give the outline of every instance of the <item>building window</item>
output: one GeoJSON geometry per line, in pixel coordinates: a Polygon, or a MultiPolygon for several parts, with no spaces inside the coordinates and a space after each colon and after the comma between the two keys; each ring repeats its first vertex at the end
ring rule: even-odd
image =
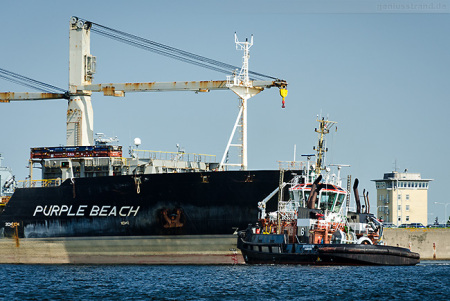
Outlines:
{"type": "Polygon", "coordinates": [[[409,194],[406,194],[406,200],[409,200],[409,194]]]}
{"type": "Polygon", "coordinates": [[[398,200],[401,200],[401,195],[399,194],[398,196],[397,194],[398,200]]]}
{"type": "Polygon", "coordinates": [[[410,210],[410,206],[408,205],[406,205],[406,211],[409,211],[410,210]]]}
{"type": "Polygon", "coordinates": [[[402,217],[398,216],[398,221],[401,222],[401,218],[402,217]]]}
{"type": "Polygon", "coordinates": [[[401,205],[398,205],[398,211],[401,211],[401,205]]]}
{"type": "Polygon", "coordinates": [[[409,221],[409,216],[406,216],[406,221],[409,221]]]}
{"type": "Polygon", "coordinates": [[[377,182],[376,184],[376,188],[379,189],[386,189],[386,183],[384,182],[377,182]]]}

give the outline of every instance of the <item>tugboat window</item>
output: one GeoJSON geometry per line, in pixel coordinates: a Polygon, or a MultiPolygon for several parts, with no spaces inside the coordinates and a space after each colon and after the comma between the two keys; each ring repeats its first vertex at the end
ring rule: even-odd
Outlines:
{"type": "Polygon", "coordinates": [[[333,212],[338,213],[340,210],[343,202],[345,198],[345,195],[343,194],[339,194],[337,198],[336,204],[335,205],[333,209],[333,212]]]}
{"type": "Polygon", "coordinates": [[[294,192],[293,191],[289,191],[290,199],[293,199],[291,200],[295,199],[294,194],[294,192]]]}
{"type": "Polygon", "coordinates": [[[310,193],[309,191],[305,191],[304,193],[304,197],[305,205],[309,197],[310,193]]]}
{"type": "Polygon", "coordinates": [[[337,194],[332,192],[325,192],[324,194],[323,192],[320,201],[320,209],[327,210],[331,210],[335,201],[337,194]]]}

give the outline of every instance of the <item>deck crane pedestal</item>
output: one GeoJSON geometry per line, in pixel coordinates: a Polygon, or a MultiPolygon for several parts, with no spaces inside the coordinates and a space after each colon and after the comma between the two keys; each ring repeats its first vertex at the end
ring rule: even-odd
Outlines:
{"type": "Polygon", "coordinates": [[[102,92],[106,96],[124,97],[127,92],[148,92],[181,91],[208,92],[214,90],[231,90],[238,95],[241,101],[239,114],[223,157],[220,166],[238,166],[245,171],[248,165],[247,158],[247,100],[264,90],[265,88],[278,87],[283,98],[283,108],[285,98],[287,94],[287,82],[283,80],[250,80],[248,67],[249,49],[253,44],[253,36],[250,42],[239,42],[235,34],[236,47],[244,51],[242,68],[239,73],[232,76],[228,76],[227,80],[209,81],[165,82],[119,83],[93,84],[93,76],[96,71],[96,57],[90,54],[90,32],[94,23],[75,17],[71,17],[69,25],[70,32],[69,71],[69,93],[16,93],[10,92],[0,93],[0,102],[52,99],[68,99],[67,120],[66,131],[67,135],[66,140],[66,146],[89,146],[94,144],[93,125],[93,112],[91,100],[92,92],[102,92]],[[225,158],[228,152],[235,131],[238,126],[242,127],[242,144],[238,145],[241,149],[241,164],[230,164],[225,162],[225,158]]]}

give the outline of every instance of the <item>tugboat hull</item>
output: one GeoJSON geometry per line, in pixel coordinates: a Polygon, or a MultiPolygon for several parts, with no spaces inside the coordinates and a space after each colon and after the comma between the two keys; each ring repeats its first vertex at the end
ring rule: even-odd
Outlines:
{"type": "Polygon", "coordinates": [[[420,261],[420,255],[404,248],[389,246],[354,244],[299,244],[285,243],[284,235],[271,234],[267,235],[261,234],[252,234],[250,240],[245,240],[241,237],[238,238],[238,247],[241,251],[247,264],[286,264],[309,265],[390,265],[394,266],[405,265],[417,265],[420,261]],[[265,241],[260,243],[256,241],[265,241]]]}

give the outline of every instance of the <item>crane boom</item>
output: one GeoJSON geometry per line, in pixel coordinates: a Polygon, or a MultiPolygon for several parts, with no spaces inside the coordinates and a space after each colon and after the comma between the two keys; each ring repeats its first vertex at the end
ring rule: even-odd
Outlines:
{"type": "Polygon", "coordinates": [[[0,102],[21,101],[39,100],[50,99],[67,99],[69,95],[57,93],[42,93],[34,92],[36,93],[22,92],[0,92],[0,102]]]}
{"type": "MultiPolygon", "coordinates": [[[[50,99],[67,99],[71,96],[90,94],[92,92],[103,92],[105,96],[124,96],[124,92],[154,92],[179,91],[208,92],[212,90],[226,90],[230,89],[226,80],[216,80],[218,81],[164,82],[130,83],[118,83],[96,84],[77,86],[72,86],[72,93],[67,94],[55,93],[23,92],[0,92],[0,102],[21,101],[41,100],[50,99]]],[[[268,81],[251,81],[251,88],[263,91],[265,88],[278,87],[283,87],[287,85],[286,81],[282,80],[268,81]]]]}
{"type": "MultiPolygon", "coordinates": [[[[226,90],[230,89],[229,83],[225,80],[219,80],[215,81],[195,81],[173,82],[158,82],[136,83],[117,83],[95,84],[76,86],[71,86],[71,94],[77,95],[77,91],[103,92],[105,96],[115,96],[119,97],[124,96],[124,92],[154,92],[179,91],[208,92],[212,90],[226,90]]],[[[285,81],[278,80],[276,81],[251,81],[248,88],[262,91],[264,88],[279,87],[287,85],[285,81]]]]}

